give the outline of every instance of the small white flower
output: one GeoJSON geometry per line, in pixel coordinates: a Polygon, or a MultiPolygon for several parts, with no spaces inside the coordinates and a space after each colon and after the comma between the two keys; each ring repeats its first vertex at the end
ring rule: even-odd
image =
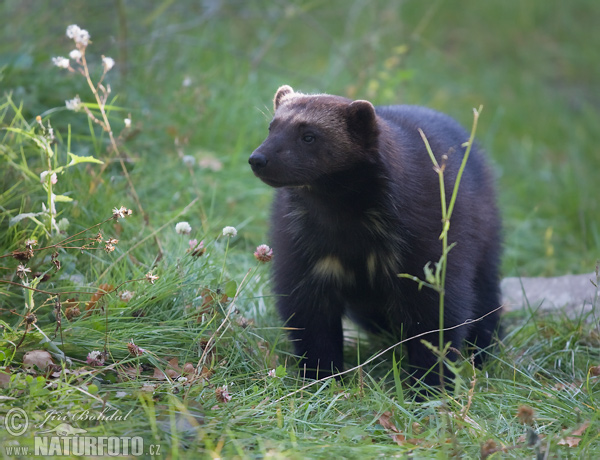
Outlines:
{"type": "Polygon", "coordinates": [[[192,229],[189,223],[187,222],[178,222],[175,227],[176,233],[181,234],[190,234],[192,229]]]}
{"type": "Polygon", "coordinates": [[[191,86],[192,82],[192,79],[188,76],[186,76],[183,81],[182,84],[183,87],[187,87],[191,86]]]}
{"type": "Polygon", "coordinates": [[[80,50],[76,49],[74,49],[69,53],[69,57],[72,59],[77,61],[78,60],[82,57],[82,54],[80,50]]]}
{"type": "Polygon", "coordinates": [[[70,25],[66,31],[67,37],[72,38],[75,42],[75,43],[84,47],[89,44],[90,36],[89,32],[87,30],[79,28],[77,25],[70,25]]]}
{"type": "Polygon", "coordinates": [[[68,58],[62,57],[58,56],[60,57],[53,57],[52,60],[53,64],[58,67],[68,69],[70,66],[70,62],[68,58]]]}
{"type": "Polygon", "coordinates": [[[19,264],[16,271],[17,276],[22,279],[26,274],[31,272],[31,269],[28,268],[22,264],[19,264]]]}
{"type": "Polygon", "coordinates": [[[90,35],[88,31],[84,29],[80,29],[79,33],[75,38],[75,42],[83,46],[87,46],[89,43],[90,35]]]}
{"type": "Polygon", "coordinates": [[[66,100],[65,103],[66,107],[68,110],[79,111],[81,108],[81,101],[78,95],[76,97],[70,100],[66,100]]]}
{"type": "Polygon", "coordinates": [[[237,235],[237,231],[234,227],[230,226],[227,226],[223,228],[223,236],[235,237],[237,235]]]}
{"type": "Polygon", "coordinates": [[[148,272],[145,276],[146,280],[152,284],[154,284],[156,280],[160,279],[159,278],[158,276],[154,275],[150,272],[148,272]]]}
{"type": "Polygon", "coordinates": [[[196,161],[195,157],[191,155],[184,155],[182,159],[183,163],[188,167],[192,167],[195,165],[196,161]]]}
{"type": "Polygon", "coordinates": [[[130,118],[125,118],[124,120],[125,128],[130,128],[132,122],[130,118]]]}
{"type": "Polygon", "coordinates": [[[104,71],[107,72],[113,68],[115,64],[115,60],[109,57],[102,56],[102,62],[104,67],[104,71]]]}
{"type": "Polygon", "coordinates": [[[73,24],[67,27],[66,32],[67,37],[73,39],[77,44],[86,47],[89,43],[90,35],[88,31],[77,26],[73,24]]]}
{"type": "Polygon", "coordinates": [[[274,369],[272,369],[268,371],[268,377],[272,377],[272,378],[276,377],[276,370],[274,369]]]}
{"type": "MultiPolygon", "coordinates": [[[[40,181],[42,184],[46,183],[47,179],[47,177],[50,171],[43,171],[40,175],[40,181]]],[[[57,183],[57,177],[56,173],[52,173],[50,180],[53,185],[57,183]]]]}
{"type": "Polygon", "coordinates": [[[77,25],[73,24],[74,25],[69,25],[66,30],[66,34],[68,38],[74,39],[79,33],[81,30],[77,25]]]}
{"type": "Polygon", "coordinates": [[[135,293],[132,291],[126,291],[128,290],[121,292],[119,295],[120,300],[126,303],[130,301],[133,297],[135,293]]]}
{"type": "Polygon", "coordinates": [[[120,218],[124,218],[132,215],[132,210],[126,208],[126,207],[122,206],[119,208],[114,207],[112,211],[113,215],[113,217],[116,221],[120,218]]]}

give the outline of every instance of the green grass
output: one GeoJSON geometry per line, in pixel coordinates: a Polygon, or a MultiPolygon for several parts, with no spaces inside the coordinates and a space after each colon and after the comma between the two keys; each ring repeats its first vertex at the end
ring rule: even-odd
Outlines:
{"type": "MultiPolygon", "coordinates": [[[[274,92],[283,83],[305,92],[321,91],[380,102],[422,104],[444,111],[470,127],[473,107],[484,106],[476,136],[494,162],[504,223],[505,253],[503,275],[534,276],[592,272],[600,255],[600,202],[597,197],[599,125],[600,34],[595,32],[599,8],[593,0],[504,2],[392,1],[202,2],[57,2],[32,7],[10,0],[0,6],[3,22],[0,50],[0,257],[22,249],[27,238],[39,240],[25,279],[15,275],[20,262],[10,257],[0,258],[0,370],[11,376],[1,378],[2,418],[10,408],[22,408],[38,426],[51,410],[67,414],[129,413],[127,420],[71,422],[92,436],[142,436],[147,458],[150,444],[161,446],[155,458],[366,458],[400,456],[418,458],[479,458],[486,440],[506,449],[487,458],[530,458],[548,451],[553,458],[599,458],[599,380],[588,371],[600,363],[597,309],[583,318],[541,317],[533,309],[504,316],[507,335],[484,369],[473,372],[467,360],[459,360],[456,390],[444,397],[417,403],[406,376],[386,353],[339,383],[327,381],[311,385],[296,378],[293,358],[270,293],[268,265],[257,263],[252,255],[257,245],[269,242],[267,221],[272,191],[252,175],[246,158],[265,136],[274,92]],[[51,65],[52,56],[66,56],[73,46],[63,33],[73,23],[90,30],[93,42],[86,52],[95,82],[101,74],[100,55],[112,56],[117,62],[105,81],[111,85],[109,121],[117,137],[124,127],[123,119],[131,115],[132,126],[118,142],[119,154],[110,153],[108,136],[84,114],[65,110],[64,102],[78,94],[85,103],[95,102],[83,77],[51,65]],[[39,213],[49,200],[38,174],[48,169],[48,157],[30,137],[41,134],[37,116],[54,128],[52,168],[68,164],[67,152],[105,162],[79,164],[61,172],[52,191],[74,201],[56,203],[57,220],[68,219],[66,232],[48,234],[44,215],[10,224],[10,220],[25,213],[39,213]],[[119,239],[114,252],[60,243],[71,234],[94,238],[99,228],[86,230],[102,221],[103,239],[119,239]],[[49,350],[58,366],[50,370],[25,370],[25,352],[49,350]],[[119,289],[102,297],[88,316],[84,307],[104,282],[119,289]],[[86,365],[89,351],[108,351],[104,367],[86,365]],[[586,423],[590,423],[573,448],[558,443],[586,423]],[[187,251],[190,237],[204,242],[206,253],[196,258],[187,251]],[[121,205],[133,210],[133,215],[116,222],[109,217],[121,205]],[[205,373],[178,380],[185,362],[205,373]],[[175,234],[175,223],[187,220],[193,229],[189,236],[175,234]],[[402,437],[395,440],[382,414],[388,411],[402,437]],[[61,327],[57,328],[55,300],[48,292],[61,293],[61,327]],[[224,226],[236,226],[239,235],[229,240],[220,233],[224,226]],[[218,401],[217,391],[227,385],[231,401],[218,401]],[[66,309],[77,304],[83,314],[66,319],[66,309]],[[145,350],[139,357],[130,353],[130,341],[145,350]],[[62,268],[56,272],[51,257],[56,250],[62,268]],[[127,303],[117,295],[127,290],[135,293],[127,303]],[[34,312],[36,323],[27,327],[24,316],[34,312]],[[160,277],[153,285],[144,278],[150,272],[160,277]],[[197,162],[188,168],[182,157],[193,156],[197,162]],[[218,170],[199,166],[209,158],[218,170]],[[166,372],[173,357],[180,369],[166,372]],[[36,292],[11,283],[35,285],[36,292]]],[[[348,368],[379,353],[377,343],[349,334],[345,353],[348,368]]],[[[0,453],[10,459],[6,446],[33,446],[33,434],[58,424],[55,419],[17,438],[0,429],[0,453]]]]}

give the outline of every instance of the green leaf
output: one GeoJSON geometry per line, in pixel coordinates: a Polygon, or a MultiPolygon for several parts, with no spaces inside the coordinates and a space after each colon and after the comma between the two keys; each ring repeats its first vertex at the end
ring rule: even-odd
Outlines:
{"type": "Polygon", "coordinates": [[[285,367],[283,365],[280,365],[275,369],[275,373],[276,377],[281,378],[285,377],[287,374],[285,367]]]}
{"type": "Polygon", "coordinates": [[[68,152],[69,157],[71,161],[65,166],[69,167],[82,163],[90,163],[103,164],[103,161],[99,160],[92,156],[78,156],[68,152]]]}
{"type": "Polygon", "coordinates": [[[36,217],[42,214],[44,214],[43,212],[39,212],[37,213],[22,213],[16,216],[12,217],[9,221],[9,227],[13,226],[22,220],[28,218],[32,220],[38,224],[39,225],[43,225],[36,217]]]}
{"type": "Polygon", "coordinates": [[[56,202],[72,202],[73,200],[73,199],[67,196],[63,195],[55,195],[54,199],[55,199],[56,202]]]}
{"type": "Polygon", "coordinates": [[[233,298],[235,295],[237,291],[237,283],[235,280],[231,280],[226,283],[225,288],[225,293],[228,297],[233,298]]]}

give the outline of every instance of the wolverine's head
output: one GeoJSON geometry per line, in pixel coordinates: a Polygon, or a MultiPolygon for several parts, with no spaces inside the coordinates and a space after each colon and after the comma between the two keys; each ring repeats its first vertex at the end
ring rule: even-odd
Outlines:
{"type": "Polygon", "coordinates": [[[369,101],[354,101],[341,97],[324,94],[308,95],[294,92],[292,88],[286,85],[279,88],[274,97],[274,116],[269,126],[269,136],[250,156],[249,162],[255,175],[269,185],[275,187],[312,185],[316,181],[328,175],[353,167],[362,162],[368,162],[376,149],[379,131],[374,107],[369,101]]]}

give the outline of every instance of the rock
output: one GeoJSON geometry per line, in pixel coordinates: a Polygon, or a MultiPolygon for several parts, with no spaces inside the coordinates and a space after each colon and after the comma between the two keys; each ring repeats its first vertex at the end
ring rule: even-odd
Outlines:
{"type": "Polygon", "coordinates": [[[504,308],[505,311],[512,311],[524,308],[528,305],[534,310],[550,311],[559,309],[564,312],[576,314],[589,311],[596,305],[600,307],[599,290],[593,283],[600,286],[599,279],[596,273],[577,275],[570,275],[548,278],[535,277],[531,278],[505,278],[501,284],[504,308]]]}

